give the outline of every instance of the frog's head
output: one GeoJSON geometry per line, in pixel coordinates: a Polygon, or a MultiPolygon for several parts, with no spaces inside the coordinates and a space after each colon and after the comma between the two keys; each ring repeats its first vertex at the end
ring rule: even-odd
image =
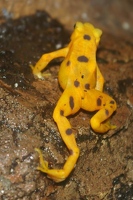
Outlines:
{"type": "Polygon", "coordinates": [[[92,38],[95,39],[96,43],[96,45],[98,45],[100,40],[101,34],[102,36],[102,31],[100,29],[96,28],[91,24],[90,23],[86,23],[76,22],[76,24],[74,26],[74,31],[71,37],[71,40],[77,39],[76,38],[81,36],[84,35],[88,35],[92,38]]]}

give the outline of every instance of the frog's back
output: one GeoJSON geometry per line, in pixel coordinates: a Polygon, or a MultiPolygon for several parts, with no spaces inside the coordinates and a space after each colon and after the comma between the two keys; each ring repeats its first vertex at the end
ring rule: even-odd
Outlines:
{"type": "Polygon", "coordinates": [[[92,25],[88,23],[82,24],[81,22],[77,22],[73,33],[71,36],[71,41],[67,48],[69,48],[68,53],[66,57],[62,63],[61,66],[59,73],[59,81],[63,89],[65,89],[67,84],[69,83],[69,85],[73,86],[76,81],[77,85],[80,85],[81,90],[82,89],[87,89],[94,88],[95,86],[96,73],[95,69],[96,65],[96,56],[95,58],[97,46],[99,42],[100,38],[101,32],[99,29],[95,29],[92,25]]]}

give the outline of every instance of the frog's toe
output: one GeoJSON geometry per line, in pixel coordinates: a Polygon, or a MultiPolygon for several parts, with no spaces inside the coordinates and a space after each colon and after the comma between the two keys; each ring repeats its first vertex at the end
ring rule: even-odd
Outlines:
{"type": "Polygon", "coordinates": [[[32,70],[34,69],[34,66],[31,64],[29,65],[32,70]]]}
{"type": "Polygon", "coordinates": [[[41,150],[37,148],[35,148],[35,151],[37,151],[39,155],[40,159],[40,166],[37,167],[37,169],[43,172],[47,173],[49,169],[48,166],[48,162],[43,159],[43,156],[41,150]]]}
{"type": "Polygon", "coordinates": [[[39,79],[44,80],[44,77],[42,73],[41,72],[35,73],[34,74],[34,70],[33,72],[34,76],[38,78],[39,79]]]}
{"type": "Polygon", "coordinates": [[[34,76],[40,79],[44,79],[44,78],[42,74],[35,66],[31,65],[29,65],[31,69],[34,76]]]}
{"type": "MultiPolygon", "coordinates": [[[[38,166],[37,169],[38,170],[43,171],[41,172],[47,173],[49,169],[47,166],[48,165],[48,161],[46,164],[42,166],[38,166]]],[[[46,161],[45,160],[45,162],[46,162],[46,161]]]]}
{"type": "Polygon", "coordinates": [[[111,129],[116,129],[118,127],[116,125],[112,125],[111,123],[110,128],[111,129]]]}
{"type": "Polygon", "coordinates": [[[110,123],[110,120],[107,120],[106,124],[105,122],[105,126],[106,126],[108,130],[112,130],[117,128],[117,126],[110,123]]]}
{"type": "Polygon", "coordinates": [[[37,69],[37,68],[32,65],[30,65],[30,67],[32,71],[33,75],[39,79],[44,80],[46,76],[47,77],[51,75],[52,74],[48,73],[43,73],[37,69]]]}
{"type": "Polygon", "coordinates": [[[43,80],[47,77],[51,75],[50,73],[41,73],[43,72],[34,73],[34,70],[33,73],[35,76],[36,77],[39,79],[43,80]]]}

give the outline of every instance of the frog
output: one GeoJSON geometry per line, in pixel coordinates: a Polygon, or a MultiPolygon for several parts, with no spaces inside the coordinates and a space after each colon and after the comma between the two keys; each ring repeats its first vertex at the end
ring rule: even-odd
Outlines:
{"type": "Polygon", "coordinates": [[[34,149],[39,153],[40,163],[37,169],[47,174],[47,176],[56,182],[62,182],[68,177],[75,167],[80,154],[80,151],[76,141],[74,132],[70,123],[67,117],[73,115],[81,109],[89,112],[98,111],[94,115],[90,120],[90,125],[92,130],[98,134],[102,134],[106,133],[110,130],[116,128],[116,126],[110,123],[110,118],[115,111],[117,107],[116,102],[113,98],[103,92],[103,88],[105,80],[98,66],[96,59],[96,54],[99,42],[102,34],[102,30],[94,27],[91,23],[87,22],[76,22],[74,29],[71,35],[70,39],[70,43],[65,47],[61,49],[56,50],[52,52],[43,54],[35,66],[31,66],[33,74],[40,79],[45,78],[45,74],[46,73],[42,72],[51,60],[60,57],[64,58],[60,66],[58,75],[58,79],[59,83],[63,90],[63,92],[57,103],[53,112],[53,118],[56,123],[61,136],[69,151],[69,155],[64,165],[61,169],[59,168],[49,168],[48,163],[43,157],[42,151],[38,148],[34,149]]]}

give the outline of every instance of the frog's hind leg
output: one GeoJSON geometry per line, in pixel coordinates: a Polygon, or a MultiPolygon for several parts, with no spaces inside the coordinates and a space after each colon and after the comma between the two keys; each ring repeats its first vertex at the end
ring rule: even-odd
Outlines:
{"type": "Polygon", "coordinates": [[[89,111],[93,111],[98,110],[98,112],[91,118],[90,123],[92,128],[95,132],[104,133],[111,129],[113,129],[117,127],[115,126],[110,124],[109,117],[110,119],[110,117],[116,109],[116,103],[114,99],[113,99],[109,96],[108,95],[101,92],[97,90],[93,89],[91,90],[89,90],[87,94],[86,92],[86,96],[85,99],[84,99],[82,104],[82,108],[89,111]]]}
{"type": "Polygon", "coordinates": [[[72,89],[70,87],[70,91],[69,89],[66,89],[61,97],[58,102],[53,114],[53,117],[57,125],[63,140],[68,148],[70,153],[70,154],[67,160],[62,169],[50,169],[48,168],[48,164],[47,162],[43,160],[41,152],[38,150],[37,150],[40,155],[40,167],[38,167],[38,169],[48,174],[48,177],[52,179],[56,182],[60,182],[66,179],[66,178],[70,173],[74,167],[79,156],[79,148],[78,148],[76,143],[74,134],[70,124],[67,118],[65,117],[76,112],[80,109],[80,103],[78,95],[75,96],[72,89]]]}
{"type": "MultiPolygon", "coordinates": [[[[111,129],[115,129],[116,127],[115,125],[111,125],[109,118],[110,118],[110,117],[116,109],[116,104],[114,100],[109,97],[109,100],[108,100],[104,102],[104,100],[103,101],[103,102],[100,109],[99,110],[91,119],[90,121],[92,129],[96,132],[103,133],[104,133],[111,129]]],[[[103,98],[104,99],[104,95],[103,98]]]]}
{"type": "Polygon", "coordinates": [[[113,110],[114,109],[110,109],[109,104],[111,103],[107,102],[107,105],[103,108],[98,111],[91,119],[90,122],[92,129],[96,132],[100,133],[104,133],[112,129],[115,129],[116,127],[116,126],[111,124],[110,121],[109,117],[111,116],[115,109],[113,110]]]}

